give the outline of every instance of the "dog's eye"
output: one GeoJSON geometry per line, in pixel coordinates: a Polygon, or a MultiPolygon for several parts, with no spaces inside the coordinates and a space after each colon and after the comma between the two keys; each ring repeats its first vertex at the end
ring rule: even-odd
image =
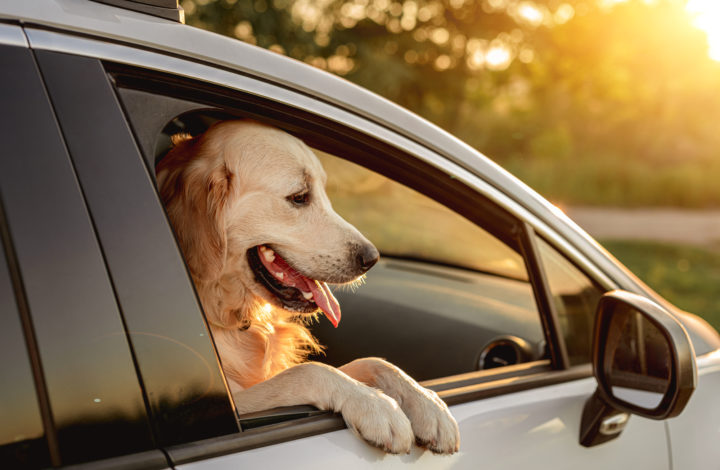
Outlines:
{"type": "Polygon", "coordinates": [[[309,192],[301,192],[303,193],[299,193],[289,196],[288,199],[290,202],[297,206],[302,206],[308,204],[309,200],[309,192]]]}

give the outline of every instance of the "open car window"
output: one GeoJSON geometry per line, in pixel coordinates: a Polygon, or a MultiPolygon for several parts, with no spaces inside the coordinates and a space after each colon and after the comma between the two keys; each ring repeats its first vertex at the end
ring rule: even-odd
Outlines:
{"type": "MultiPolygon", "coordinates": [[[[368,168],[373,165],[372,158],[384,158],[369,149],[348,161],[349,146],[333,146],[332,152],[318,148],[328,145],[320,136],[299,136],[313,147],[327,174],[326,190],[335,210],[376,245],[381,254],[381,261],[366,274],[363,282],[333,288],[342,309],[342,321],[337,329],[321,316],[312,326],[312,331],[324,347],[324,352],[310,358],[338,367],[358,358],[372,356],[382,357],[397,365],[417,380],[427,380],[549,358],[544,333],[533,290],[512,220],[497,221],[494,216],[501,209],[476,195],[457,199],[465,216],[439,202],[443,194],[428,196],[421,192],[436,189],[432,179],[406,171],[382,173],[368,168]],[[398,181],[402,177],[409,178],[408,184],[398,181]]],[[[244,117],[201,110],[177,116],[164,128],[155,150],[156,160],[161,159],[174,133],[198,135],[218,120],[244,117]]]]}

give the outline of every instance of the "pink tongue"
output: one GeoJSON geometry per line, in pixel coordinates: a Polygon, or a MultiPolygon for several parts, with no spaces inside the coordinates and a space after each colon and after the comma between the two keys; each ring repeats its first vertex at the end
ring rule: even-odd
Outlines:
{"type": "Polygon", "coordinates": [[[326,283],[306,278],[308,282],[306,283],[310,289],[310,291],[313,295],[313,299],[318,306],[324,313],[336,329],[341,319],[341,312],[339,304],[326,283]]]}
{"type": "Polygon", "coordinates": [[[281,273],[283,274],[281,282],[286,285],[297,288],[303,291],[312,293],[314,301],[334,326],[337,327],[340,321],[341,315],[340,305],[325,282],[313,280],[297,272],[283,259],[275,253],[273,262],[267,261],[261,250],[259,256],[264,266],[273,274],[281,273]]]}

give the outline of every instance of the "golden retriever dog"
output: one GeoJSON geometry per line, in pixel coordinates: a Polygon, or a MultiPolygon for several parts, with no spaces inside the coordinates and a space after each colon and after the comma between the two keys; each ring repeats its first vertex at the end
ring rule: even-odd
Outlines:
{"type": "Polygon", "coordinates": [[[249,120],[220,121],[198,137],[175,136],[173,148],[156,167],[160,193],[196,287],[239,414],[254,412],[281,406],[307,404],[341,413],[348,427],[370,443],[390,453],[408,453],[414,441],[436,453],[453,453],[459,449],[459,428],[444,402],[392,364],[377,358],[362,358],[337,369],[318,362],[306,362],[307,354],[321,349],[305,325],[320,310],[336,327],[341,319],[340,307],[328,285],[349,283],[361,277],[378,259],[378,251],[361,233],[335,213],[324,190],[326,175],[314,153],[302,141],[278,129],[249,120]]]}

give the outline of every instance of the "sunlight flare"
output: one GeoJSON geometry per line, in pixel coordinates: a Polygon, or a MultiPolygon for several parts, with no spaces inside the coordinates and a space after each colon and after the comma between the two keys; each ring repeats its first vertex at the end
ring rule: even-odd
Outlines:
{"type": "Polygon", "coordinates": [[[716,0],[689,0],[686,6],[686,9],[693,19],[693,24],[706,33],[709,49],[709,56],[716,61],[720,61],[720,1],[716,0]]]}
{"type": "Polygon", "coordinates": [[[506,70],[512,61],[512,53],[510,49],[507,45],[493,41],[493,42],[485,55],[485,62],[488,69],[496,71],[506,70]]]}

